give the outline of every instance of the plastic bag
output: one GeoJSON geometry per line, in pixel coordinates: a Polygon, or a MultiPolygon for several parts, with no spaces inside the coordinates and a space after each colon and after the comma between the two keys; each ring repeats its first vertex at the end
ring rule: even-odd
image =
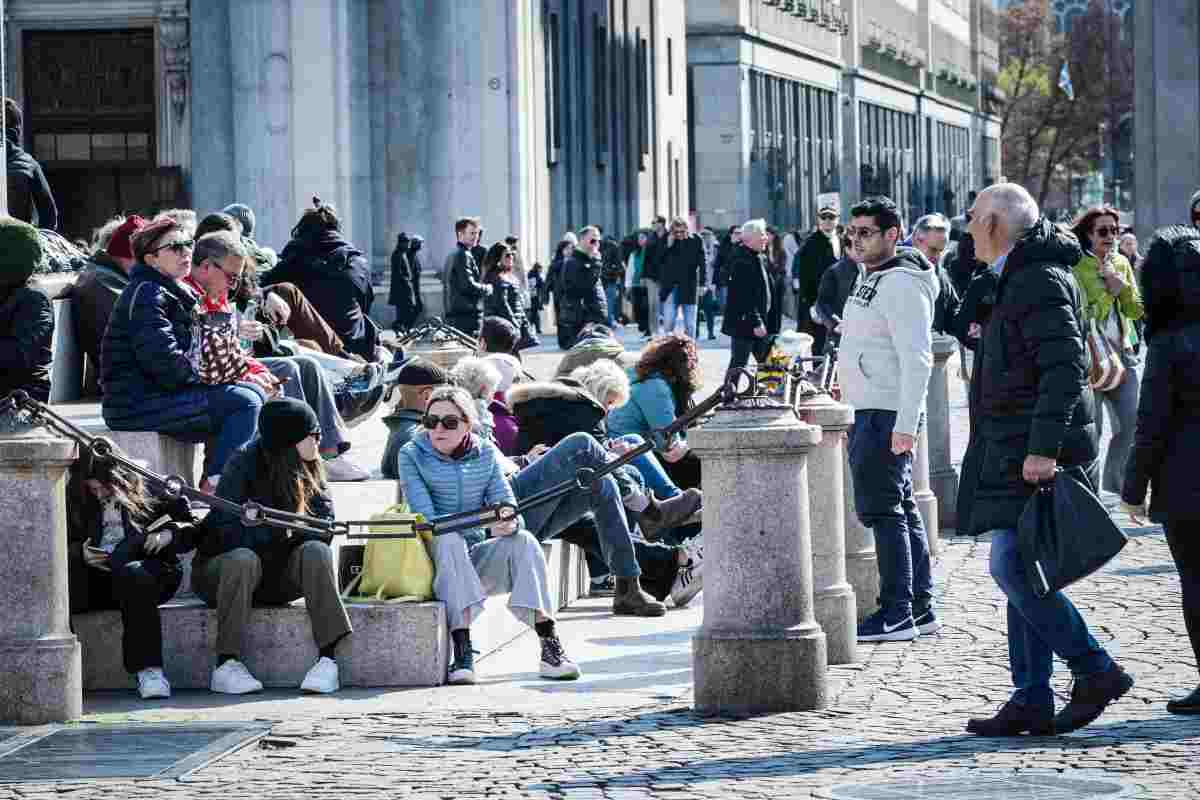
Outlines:
{"type": "Polygon", "coordinates": [[[401,503],[371,517],[381,523],[369,525],[369,532],[393,534],[398,538],[380,539],[369,539],[365,547],[361,572],[343,591],[343,599],[400,602],[421,602],[433,598],[434,565],[429,552],[432,536],[428,532],[414,533],[408,525],[385,524],[389,522],[412,523],[422,521],[422,516],[410,512],[407,503],[401,503]],[[357,586],[359,594],[350,597],[357,586]]]}
{"type": "Polygon", "coordinates": [[[1045,597],[1100,569],[1123,549],[1128,539],[1114,522],[1097,496],[1077,471],[1059,469],[1052,483],[1040,486],[1027,503],[1018,521],[1018,543],[1023,563],[1034,592],[1038,597],[1045,597]]]}

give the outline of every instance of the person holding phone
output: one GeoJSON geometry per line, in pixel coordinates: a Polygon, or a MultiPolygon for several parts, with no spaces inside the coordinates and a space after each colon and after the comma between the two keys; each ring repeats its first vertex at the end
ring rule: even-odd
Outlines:
{"type": "Polygon", "coordinates": [[[121,611],[123,660],[126,670],[136,678],[138,691],[143,699],[170,697],[171,687],[164,673],[161,618],[158,606],[173,597],[183,580],[179,556],[195,548],[196,523],[186,499],[167,501],[149,495],[139,476],[108,461],[95,459],[86,452],[70,470],[68,489],[68,549],[70,609],[74,613],[116,608],[121,611]]]}
{"type": "MultiPolygon", "coordinates": [[[[567,656],[556,631],[554,616],[555,605],[548,588],[546,560],[539,541],[523,527],[522,519],[518,516],[493,525],[434,537],[435,594],[445,605],[455,655],[447,676],[450,684],[475,684],[470,625],[489,595],[510,593],[509,608],[517,618],[535,628],[540,641],[539,675],[548,679],[569,680],[579,678],[580,670],[567,656]]],[[[514,493],[502,470],[503,457],[493,443],[471,432],[478,423],[478,410],[470,395],[459,387],[446,386],[433,389],[424,414],[422,431],[400,450],[398,461],[400,479],[411,510],[429,519],[448,514],[477,510],[493,503],[517,504],[514,493]]]]}

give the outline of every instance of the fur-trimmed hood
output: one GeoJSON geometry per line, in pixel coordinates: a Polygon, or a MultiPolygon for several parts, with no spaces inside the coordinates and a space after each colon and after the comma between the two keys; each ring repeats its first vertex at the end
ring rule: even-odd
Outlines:
{"type": "Polygon", "coordinates": [[[576,380],[569,378],[563,378],[553,381],[515,384],[506,395],[508,406],[515,411],[518,406],[536,401],[579,403],[594,406],[602,416],[605,412],[603,406],[576,380]]]}
{"type": "Polygon", "coordinates": [[[536,444],[544,444],[552,447],[564,438],[575,433],[587,433],[599,439],[608,438],[605,426],[606,409],[579,383],[567,377],[553,382],[538,382],[515,385],[507,395],[508,404],[519,425],[517,452],[526,453],[536,444]]]}

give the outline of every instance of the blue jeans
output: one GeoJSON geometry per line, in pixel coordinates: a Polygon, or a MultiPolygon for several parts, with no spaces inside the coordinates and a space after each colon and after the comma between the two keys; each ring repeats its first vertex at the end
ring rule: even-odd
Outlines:
{"type": "MultiPolygon", "coordinates": [[[[603,478],[595,491],[577,489],[556,500],[523,513],[525,526],[540,542],[552,538],[589,513],[593,514],[604,559],[616,577],[634,577],[642,574],[637,561],[618,485],[611,474],[603,478]]],[[[608,452],[595,438],[585,433],[574,433],[567,437],[531,465],[520,471],[511,481],[517,501],[521,501],[540,491],[575,478],[579,467],[598,469],[607,463],[608,452]]]]}
{"type": "Polygon", "coordinates": [[[616,282],[604,285],[604,290],[607,302],[607,323],[610,328],[614,328],[616,324],[616,319],[621,314],[620,303],[620,284],[616,282]]]}
{"type": "MultiPolygon", "coordinates": [[[[651,451],[640,456],[630,462],[631,466],[635,467],[642,476],[646,489],[653,492],[658,499],[666,499],[681,494],[681,490],[674,482],[662,466],[655,454],[651,451]]],[[[636,433],[618,437],[617,440],[637,447],[643,444],[645,439],[636,433]]]]}
{"type": "Polygon", "coordinates": [[[1013,701],[1034,707],[1053,708],[1053,695],[1050,685],[1054,653],[1062,658],[1076,678],[1106,671],[1113,661],[1091,635],[1080,613],[1067,597],[1058,591],[1041,599],[1033,592],[1020,555],[1017,532],[1012,528],[991,531],[990,573],[1007,598],[1007,620],[1010,667],[1015,690],[1013,701]]]}
{"type": "Polygon", "coordinates": [[[264,403],[262,395],[254,389],[239,383],[207,387],[210,423],[217,436],[206,449],[204,477],[219,475],[235,450],[252,440],[257,434],[258,415],[264,403]]]}
{"type": "Polygon", "coordinates": [[[684,321],[684,334],[695,339],[697,335],[696,322],[697,307],[694,301],[690,304],[680,303],[680,290],[677,286],[663,302],[663,331],[668,334],[674,330],[677,313],[677,309],[681,309],[684,321]]]}
{"type": "Polygon", "coordinates": [[[857,515],[864,526],[873,529],[880,576],[879,604],[887,621],[895,621],[911,614],[920,615],[933,604],[931,561],[925,529],[914,499],[912,476],[913,452],[896,455],[890,449],[896,414],[893,410],[857,410],[849,438],[849,456],[857,515]]]}

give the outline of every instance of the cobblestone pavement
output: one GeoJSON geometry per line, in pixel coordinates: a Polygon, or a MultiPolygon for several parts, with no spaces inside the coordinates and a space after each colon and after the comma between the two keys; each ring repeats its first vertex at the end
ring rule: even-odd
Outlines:
{"type": "MultiPolygon", "coordinates": [[[[946,626],[939,634],[912,642],[861,646],[859,664],[831,668],[832,705],[824,711],[717,720],[696,715],[684,700],[617,709],[597,697],[597,707],[537,713],[440,711],[406,714],[372,714],[360,704],[347,714],[335,703],[278,720],[268,738],[191,774],[182,781],[109,782],[0,787],[0,798],[98,797],[365,798],[587,798],[827,798],[831,785],[892,780],[970,779],[986,770],[1057,770],[1069,775],[1102,773],[1131,787],[1128,797],[1164,800],[1200,797],[1200,719],[1167,715],[1165,698],[1196,686],[1197,674],[1183,628],[1177,577],[1160,528],[1133,529],[1127,549],[1100,573],[1069,590],[1097,637],[1138,680],[1134,690],[1089,728],[1067,736],[985,740],[963,733],[967,714],[990,713],[1009,693],[1003,597],[987,574],[988,541],[954,538],[944,541],[936,574],[946,626]]],[[[1054,682],[1061,703],[1069,692],[1069,676],[1060,668],[1054,682]]]]}

